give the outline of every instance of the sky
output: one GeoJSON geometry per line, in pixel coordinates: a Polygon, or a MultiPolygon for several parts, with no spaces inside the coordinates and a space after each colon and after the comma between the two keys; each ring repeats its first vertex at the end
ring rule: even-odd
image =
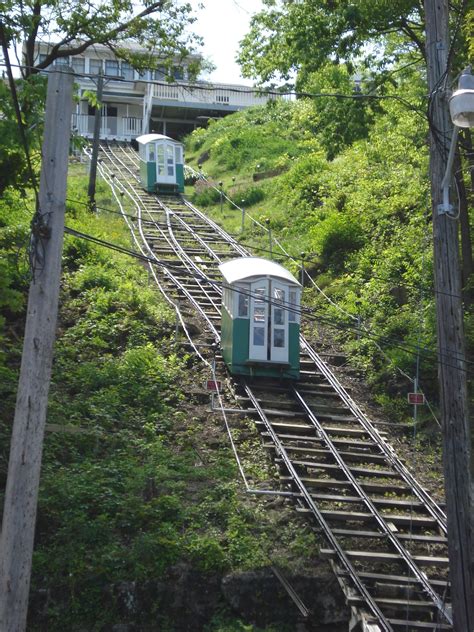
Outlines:
{"type": "Polygon", "coordinates": [[[193,25],[194,31],[204,38],[202,53],[217,67],[215,71],[204,78],[216,82],[252,85],[253,81],[241,77],[240,68],[234,60],[239,47],[239,42],[247,32],[251,15],[259,11],[262,6],[261,0],[191,0],[191,4],[195,9],[195,13],[198,18],[197,22],[193,25]],[[204,4],[204,9],[198,9],[198,4],[204,4]]]}

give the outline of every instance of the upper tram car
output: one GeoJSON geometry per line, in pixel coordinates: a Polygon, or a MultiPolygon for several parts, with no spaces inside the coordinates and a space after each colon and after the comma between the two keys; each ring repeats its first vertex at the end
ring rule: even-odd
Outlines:
{"type": "Polygon", "coordinates": [[[281,265],[265,259],[253,257],[246,257],[225,262],[219,266],[224,279],[224,287],[222,301],[221,343],[223,357],[231,373],[253,376],[276,377],[298,379],[300,367],[299,359],[300,355],[299,334],[300,330],[300,307],[301,285],[293,275],[281,265]]]}
{"type": "Polygon", "coordinates": [[[175,193],[184,191],[184,159],[182,143],[160,134],[146,134],[136,138],[140,162],[140,180],[142,185],[148,192],[175,193]]]}

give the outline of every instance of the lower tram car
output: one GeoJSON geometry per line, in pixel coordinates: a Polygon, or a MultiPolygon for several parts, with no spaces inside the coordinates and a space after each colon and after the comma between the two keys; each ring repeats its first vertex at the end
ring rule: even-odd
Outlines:
{"type": "Polygon", "coordinates": [[[154,193],[176,193],[184,191],[184,155],[182,143],[160,134],[153,133],[140,136],[136,138],[140,163],[140,183],[146,191],[154,193]]]}
{"type": "Polygon", "coordinates": [[[231,373],[240,375],[298,379],[300,368],[300,346],[299,342],[301,285],[291,273],[278,263],[261,258],[245,257],[228,261],[219,266],[224,282],[222,305],[221,342],[223,358],[231,373]]]}

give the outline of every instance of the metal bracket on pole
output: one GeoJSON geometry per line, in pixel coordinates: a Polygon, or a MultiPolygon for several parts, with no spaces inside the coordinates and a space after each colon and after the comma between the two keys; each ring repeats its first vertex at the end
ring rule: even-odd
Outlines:
{"type": "Polygon", "coordinates": [[[457,143],[459,127],[454,126],[446,167],[446,171],[441,184],[441,188],[443,193],[443,202],[437,206],[438,215],[448,214],[451,215],[454,207],[449,200],[449,191],[451,176],[457,143]]]}

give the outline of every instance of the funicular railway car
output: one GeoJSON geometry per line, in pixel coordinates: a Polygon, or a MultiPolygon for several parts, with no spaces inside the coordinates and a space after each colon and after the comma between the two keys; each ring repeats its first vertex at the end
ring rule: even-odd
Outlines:
{"type": "Polygon", "coordinates": [[[175,193],[184,191],[184,166],[183,145],[179,142],[160,134],[146,134],[136,138],[140,162],[140,181],[146,191],[156,193],[175,193]]]}
{"type": "Polygon", "coordinates": [[[261,258],[246,257],[225,262],[219,266],[224,282],[222,305],[221,342],[223,357],[231,373],[252,376],[273,377],[299,379],[299,347],[300,316],[299,312],[301,285],[291,273],[278,263],[261,258]]]}

